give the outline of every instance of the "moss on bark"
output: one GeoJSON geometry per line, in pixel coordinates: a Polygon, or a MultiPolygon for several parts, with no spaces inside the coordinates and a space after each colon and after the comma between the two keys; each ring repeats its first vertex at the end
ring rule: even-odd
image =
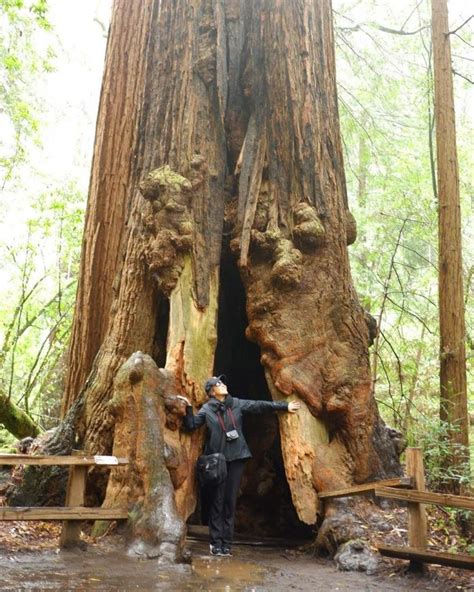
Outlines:
{"type": "Polygon", "coordinates": [[[41,431],[39,427],[32,419],[32,418],[16,405],[4,395],[0,393],[0,425],[3,425],[11,434],[20,439],[30,436],[35,438],[41,431]]]}

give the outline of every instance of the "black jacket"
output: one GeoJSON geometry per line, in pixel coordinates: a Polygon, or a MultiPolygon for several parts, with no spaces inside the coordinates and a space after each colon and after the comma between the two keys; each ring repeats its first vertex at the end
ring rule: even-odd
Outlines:
{"type": "Polygon", "coordinates": [[[242,431],[242,421],[244,413],[260,413],[278,410],[288,411],[288,403],[283,401],[277,402],[246,400],[240,399],[227,395],[223,403],[213,397],[204,404],[198,413],[194,416],[191,404],[187,408],[183,422],[184,428],[190,432],[206,424],[207,428],[207,439],[204,454],[210,454],[222,451],[228,461],[250,458],[252,456],[242,431]],[[218,412],[223,420],[226,431],[234,430],[234,426],[228,409],[231,409],[235,421],[235,425],[239,435],[238,439],[231,441],[226,440],[224,431],[217,417],[218,412]]]}

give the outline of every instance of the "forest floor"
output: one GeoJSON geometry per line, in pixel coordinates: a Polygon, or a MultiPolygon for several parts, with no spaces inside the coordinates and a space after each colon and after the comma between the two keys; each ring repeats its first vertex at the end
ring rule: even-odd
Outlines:
{"type": "MultiPolygon", "coordinates": [[[[60,522],[0,521],[0,591],[19,592],[45,591],[72,592],[92,591],[115,592],[141,591],[192,592],[288,592],[355,592],[364,591],[377,592],[426,591],[435,592],[474,591],[474,577],[470,571],[438,566],[428,566],[424,575],[406,574],[407,561],[381,558],[375,574],[339,571],[334,561],[314,556],[309,546],[295,547],[296,541],[280,542],[268,539],[257,545],[255,540],[241,539],[244,544],[235,544],[233,558],[209,557],[206,527],[190,527],[186,545],[191,557],[191,563],[171,568],[160,567],[155,560],[140,561],[126,555],[123,538],[116,529],[116,523],[112,523],[108,534],[98,539],[89,536],[90,526],[86,526],[83,535],[83,550],[59,551],[60,522]]],[[[369,502],[363,505],[365,513],[359,510],[362,528],[366,530],[370,545],[374,550],[378,542],[397,545],[406,544],[407,509],[389,505],[384,509],[369,502]]],[[[460,534],[452,514],[434,506],[427,506],[430,537],[428,543],[431,549],[469,552],[469,544],[460,534]]],[[[0,478],[0,505],[4,505],[2,483],[0,478]]]]}
{"type": "Polygon", "coordinates": [[[285,592],[289,591],[312,592],[350,592],[364,591],[375,592],[428,591],[433,592],[474,591],[474,579],[469,571],[431,566],[423,576],[405,574],[406,562],[384,559],[375,575],[369,576],[364,573],[338,571],[334,562],[294,549],[248,545],[235,545],[233,558],[209,557],[207,543],[202,540],[191,539],[186,542],[191,555],[191,564],[169,568],[162,567],[152,560],[139,561],[126,556],[123,547],[123,539],[114,533],[97,541],[84,534],[84,550],[59,551],[58,546],[60,527],[57,523],[33,522],[0,522],[0,591],[16,592],[47,591],[75,592],[90,591],[127,592],[132,590],[182,592],[190,591],[235,592],[285,592]]]}

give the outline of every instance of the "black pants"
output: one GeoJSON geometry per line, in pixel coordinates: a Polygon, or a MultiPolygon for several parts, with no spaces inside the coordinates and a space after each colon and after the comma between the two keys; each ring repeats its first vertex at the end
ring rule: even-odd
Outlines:
{"type": "Polygon", "coordinates": [[[230,546],[233,539],[235,510],[238,491],[245,464],[245,460],[236,460],[227,463],[227,476],[225,481],[209,492],[210,502],[208,522],[210,535],[210,544],[220,546],[225,545],[230,546]]]}

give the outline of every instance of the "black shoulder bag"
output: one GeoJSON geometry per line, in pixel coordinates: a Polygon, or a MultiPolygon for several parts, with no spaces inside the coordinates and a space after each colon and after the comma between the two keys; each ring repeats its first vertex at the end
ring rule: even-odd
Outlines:
{"type": "Polygon", "coordinates": [[[196,473],[198,481],[201,487],[214,487],[225,481],[227,474],[227,468],[225,455],[221,452],[206,455],[202,455],[198,458],[196,466],[196,473]]]}
{"type": "MultiPolygon", "coordinates": [[[[220,452],[207,455],[202,455],[198,458],[196,466],[196,473],[198,481],[201,487],[217,486],[225,480],[227,476],[227,468],[225,456],[222,451],[224,446],[225,441],[223,438],[220,452]]],[[[238,435],[233,414],[230,409],[229,411],[235,429],[227,432],[223,421],[219,414],[215,413],[228,442],[229,441],[237,439],[238,435]]]]}

